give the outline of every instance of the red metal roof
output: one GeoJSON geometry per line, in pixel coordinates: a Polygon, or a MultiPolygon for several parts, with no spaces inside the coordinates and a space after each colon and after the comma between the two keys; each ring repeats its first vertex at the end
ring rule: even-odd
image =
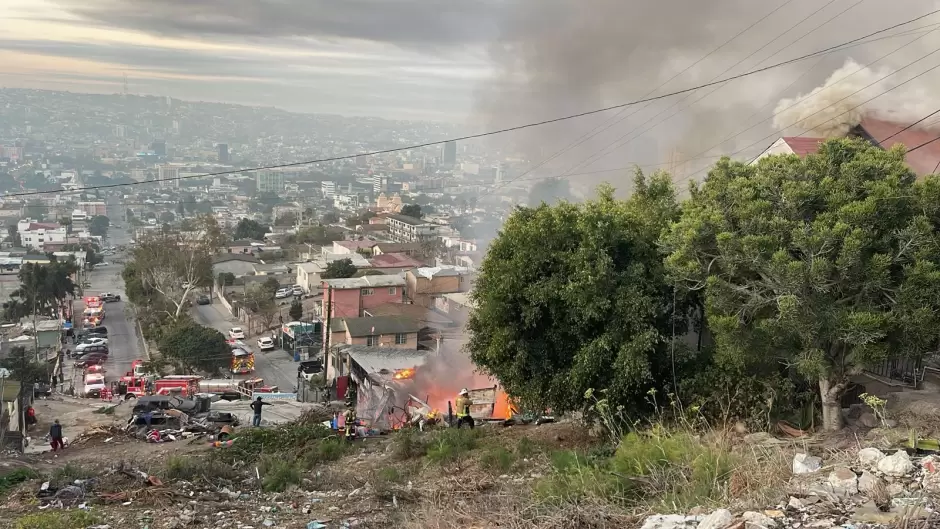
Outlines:
{"type": "MultiPolygon", "coordinates": [[[[889,149],[896,144],[902,144],[909,150],[936,138],[940,134],[915,127],[899,132],[909,125],[867,118],[861,122],[860,126],[872,139],[880,144],[882,148],[889,149]]],[[[913,152],[908,153],[905,158],[907,163],[918,176],[923,176],[933,173],[940,160],[940,140],[928,144],[913,152]]]]}
{"type": "Polygon", "coordinates": [[[407,268],[412,267],[414,268],[423,266],[423,263],[403,253],[389,253],[387,254],[383,254],[373,257],[370,261],[374,268],[407,268]]]}
{"type": "Polygon", "coordinates": [[[821,143],[825,142],[824,138],[791,137],[782,137],[783,141],[789,146],[793,153],[802,158],[810,154],[817,152],[821,143]]]}

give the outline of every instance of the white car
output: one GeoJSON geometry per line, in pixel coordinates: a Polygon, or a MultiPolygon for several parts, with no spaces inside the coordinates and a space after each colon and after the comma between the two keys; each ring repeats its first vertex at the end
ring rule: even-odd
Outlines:
{"type": "Polygon", "coordinates": [[[275,344],[273,339],[269,337],[262,337],[257,340],[258,349],[262,351],[271,350],[275,349],[275,344]]]}
{"type": "Polygon", "coordinates": [[[86,397],[99,397],[102,390],[106,388],[105,375],[95,373],[86,375],[84,382],[83,395],[86,397]]]}
{"type": "Polygon", "coordinates": [[[80,343],[75,347],[75,351],[82,351],[86,348],[90,346],[99,345],[108,345],[108,338],[92,337],[94,338],[89,338],[80,343]]]}
{"type": "Polygon", "coordinates": [[[290,288],[281,288],[276,291],[275,296],[276,299],[281,299],[292,296],[292,289],[290,288]]]}
{"type": "Polygon", "coordinates": [[[229,330],[229,337],[236,340],[245,339],[245,334],[243,330],[239,327],[234,327],[229,330]]]}

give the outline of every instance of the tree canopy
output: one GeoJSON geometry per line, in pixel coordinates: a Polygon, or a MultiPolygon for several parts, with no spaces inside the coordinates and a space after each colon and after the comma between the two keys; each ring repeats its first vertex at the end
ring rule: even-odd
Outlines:
{"type": "Polygon", "coordinates": [[[28,263],[22,266],[18,274],[20,284],[18,288],[12,292],[10,301],[5,304],[5,319],[16,320],[28,315],[43,313],[58,309],[60,305],[67,297],[74,296],[78,289],[72,278],[78,271],[78,267],[73,258],[64,261],[54,260],[48,264],[28,263]]]}
{"type": "Polygon", "coordinates": [[[89,232],[93,235],[102,237],[106,236],[110,225],[110,220],[107,216],[99,215],[91,218],[88,224],[89,228],[89,232]]]}
{"type": "Polygon", "coordinates": [[[568,180],[563,178],[547,178],[536,181],[529,192],[529,197],[528,201],[529,205],[534,207],[543,202],[548,204],[552,204],[560,200],[569,200],[573,197],[568,180]]]}
{"type": "Polygon", "coordinates": [[[269,228],[251,219],[243,218],[236,225],[233,236],[237,240],[242,240],[246,239],[255,240],[262,240],[269,230],[269,228]]]}
{"type": "Polygon", "coordinates": [[[422,209],[420,205],[416,204],[407,204],[402,207],[400,213],[402,215],[411,217],[419,219],[422,217],[422,209]]]}
{"type": "Polygon", "coordinates": [[[635,194],[627,201],[616,200],[609,186],[600,187],[598,199],[577,205],[569,203],[518,208],[507,221],[483,261],[471,297],[476,306],[467,324],[471,334],[468,346],[474,364],[498,378],[509,394],[532,405],[549,406],[558,411],[581,408],[588,389],[606,389],[613,403],[644,407],[647,391],[671,381],[670,339],[674,322],[679,336],[684,332],[687,310],[685,306],[674,308],[672,290],[666,281],[662,258],[657,246],[659,234],[678,217],[679,210],[668,176],[660,173],[649,179],[637,173],[635,194]]]}
{"type": "Polygon", "coordinates": [[[339,259],[328,263],[326,268],[321,275],[321,279],[336,279],[349,278],[356,274],[357,270],[351,259],[345,258],[347,259],[339,259]]]}
{"type": "Polygon", "coordinates": [[[805,158],[773,156],[751,166],[724,158],[713,168],[704,184],[694,189],[680,221],[673,226],[665,240],[669,273],[680,286],[704,291],[707,323],[715,338],[717,361],[739,366],[770,361],[794,366],[799,374],[818,383],[826,428],[841,428],[840,400],[852,377],[890,357],[916,358],[935,350],[940,340],[940,181],[932,177],[918,184],[900,149],[886,151],[862,141],[843,140],[825,142],[818,153],[805,158]]]}
{"type": "Polygon", "coordinates": [[[231,365],[231,349],[224,335],[218,331],[195,323],[187,319],[183,319],[174,325],[170,326],[159,339],[158,344],[160,354],[185,370],[191,372],[206,372],[210,374],[215,374],[226,370],[231,365]]]}
{"type": "Polygon", "coordinates": [[[295,298],[292,302],[289,309],[289,315],[292,321],[300,321],[303,316],[303,305],[300,300],[295,298]]]}

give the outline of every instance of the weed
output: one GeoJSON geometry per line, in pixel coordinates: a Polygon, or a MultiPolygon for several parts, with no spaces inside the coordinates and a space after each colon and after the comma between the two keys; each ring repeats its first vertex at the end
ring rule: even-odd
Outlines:
{"type": "Polygon", "coordinates": [[[306,451],[307,446],[332,435],[332,431],[320,424],[298,423],[290,423],[273,427],[247,429],[240,431],[238,441],[226,450],[214,452],[218,457],[228,460],[254,462],[263,454],[281,453],[300,454],[306,451]]]}
{"type": "Polygon", "coordinates": [[[876,396],[866,393],[862,393],[860,396],[864,403],[871,408],[873,413],[881,423],[883,427],[887,428],[887,422],[886,407],[887,401],[876,396]]]}
{"type": "Polygon", "coordinates": [[[220,480],[235,480],[239,475],[231,466],[214,462],[206,458],[187,456],[172,455],[167,459],[163,473],[166,478],[171,480],[200,481],[210,482],[220,480]]]}
{"type": "Polygon", "coordinates": [[[15,529],[82,529],[97,524],[99,520],[97,516],[92,512],[81,510],[71,510],[67,511],[56,511],[31,514],[20,517],[16,522],[15,529]]]}
{"type": "Polygon", "coordinates": [[[502,474],[508,473],[516,463],[516,455],[512,452],[501,446],[497,446],[489,449],[484,452],[481,457],[481,462],[484,467],[492,472],[502,474]]]}
{"type": "Polygon", "coordinates": [[[620,478],[592,460],[589,456],[571,451],[562,451],[551,454],[553,472],[547,477],[535,483],[534,493],[537,498],[551,504],[562,504],[592,499],[598,499],[615,503],[626,503],[628,498],[636,495],[632,491],[635,483],[620,478]]]}
{"type": "Polygon", "coordinates": [[[300,484],[301,480],[301,473],[295,462],[282,459],[280,459],[267,466],[262,479],[262,487],[265,492],[283,492],[291,486],[300,484]]]}
{"type": "Polygon", "coordinates": [[[384,501],[416,501],[420,495],[409,486],[403,488],[402,483],[406,481],[408,472],[395,467],[384,467],[375,472],[371,481],[373,491],[376,497],[384,501]]]}
{"type": "Polygon", "coordinates": [[[332,437],[321,440],[312,446],[308,447],[303,456],[305,467],[309,469],[319,464],[338,460],[348,453],[352,450],[352,445],[344,439],[336,437],[332,437]]]}
{"type": "Polygon", "coordinates": [[[413,429],[404,429],[399,431],[395,434],[393,455],[395,459],[402,461],[423,456],[427,453],[427,446],[420,437],[419,433],[413,429]]]}
{"type": "Polygon", "coordinates": [[[59,487],[71,484],[77,480],[89,479],[95,476],[95,472],[85,468],[75,463],[70,462],[65,465],[56,469],[53,473],[51,481],[55,485],[59,487]]]}
{"type": "Polygon", "coordinates": [[[92,413],[108,415],[113,415],[115,411],[116,406],[104,406],[106,407],[102,407],[96,408],[92,413]]]}
{"type": "Polygon", "coordinates": [[[523,437],[518,440],[515,451],[520,458],[529,458],[539,451],[539,447],[528,437],[523,437]]]}
{"type": "Polygon", "coordinates": [[[5,475],[0,478],[0,495],[5,494],[18,485],[23,482],[38,478],[39,474],[31,469],[25,468],[18,468],[5,475]]]}
{"type": "Polygon", "coordinates": [[[427,451],[427,458],[434,462],[442,464],[454,462],[462,455],[474,449],[477,445],[477,441],[482,434],[475,430],[450,428],[441,431],[435,436],[429,444],[427,451]]]}

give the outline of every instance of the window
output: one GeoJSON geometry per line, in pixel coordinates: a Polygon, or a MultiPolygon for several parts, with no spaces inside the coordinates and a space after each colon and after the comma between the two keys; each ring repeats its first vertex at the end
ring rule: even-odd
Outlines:
{"type": "Polygon", "coordinates": [[[362,295],[365,296],[370,296],[374,294],[374,290],[371,288],[366,288],[362,289],[362,295]]]}
{"type": "Polygon", "coordinates": [[[379,337],[375,335],[371,335],[366,337],[366,345],[369,346],[378,346],[379,344],[379,337]]]}
{"type": "Polygon", "coordinates": [[[388,294],[390,295],[394,295],[398,292],[397,291],[396,287],[389,287],[388,290],[388,294]]]}
{"type": "Polygon", "coordinates": [[[408,335],[403,333],[399,333],[395,335],[395,344],[398,345],[402,345],[407,343],[407,341],[408,335]]]}

